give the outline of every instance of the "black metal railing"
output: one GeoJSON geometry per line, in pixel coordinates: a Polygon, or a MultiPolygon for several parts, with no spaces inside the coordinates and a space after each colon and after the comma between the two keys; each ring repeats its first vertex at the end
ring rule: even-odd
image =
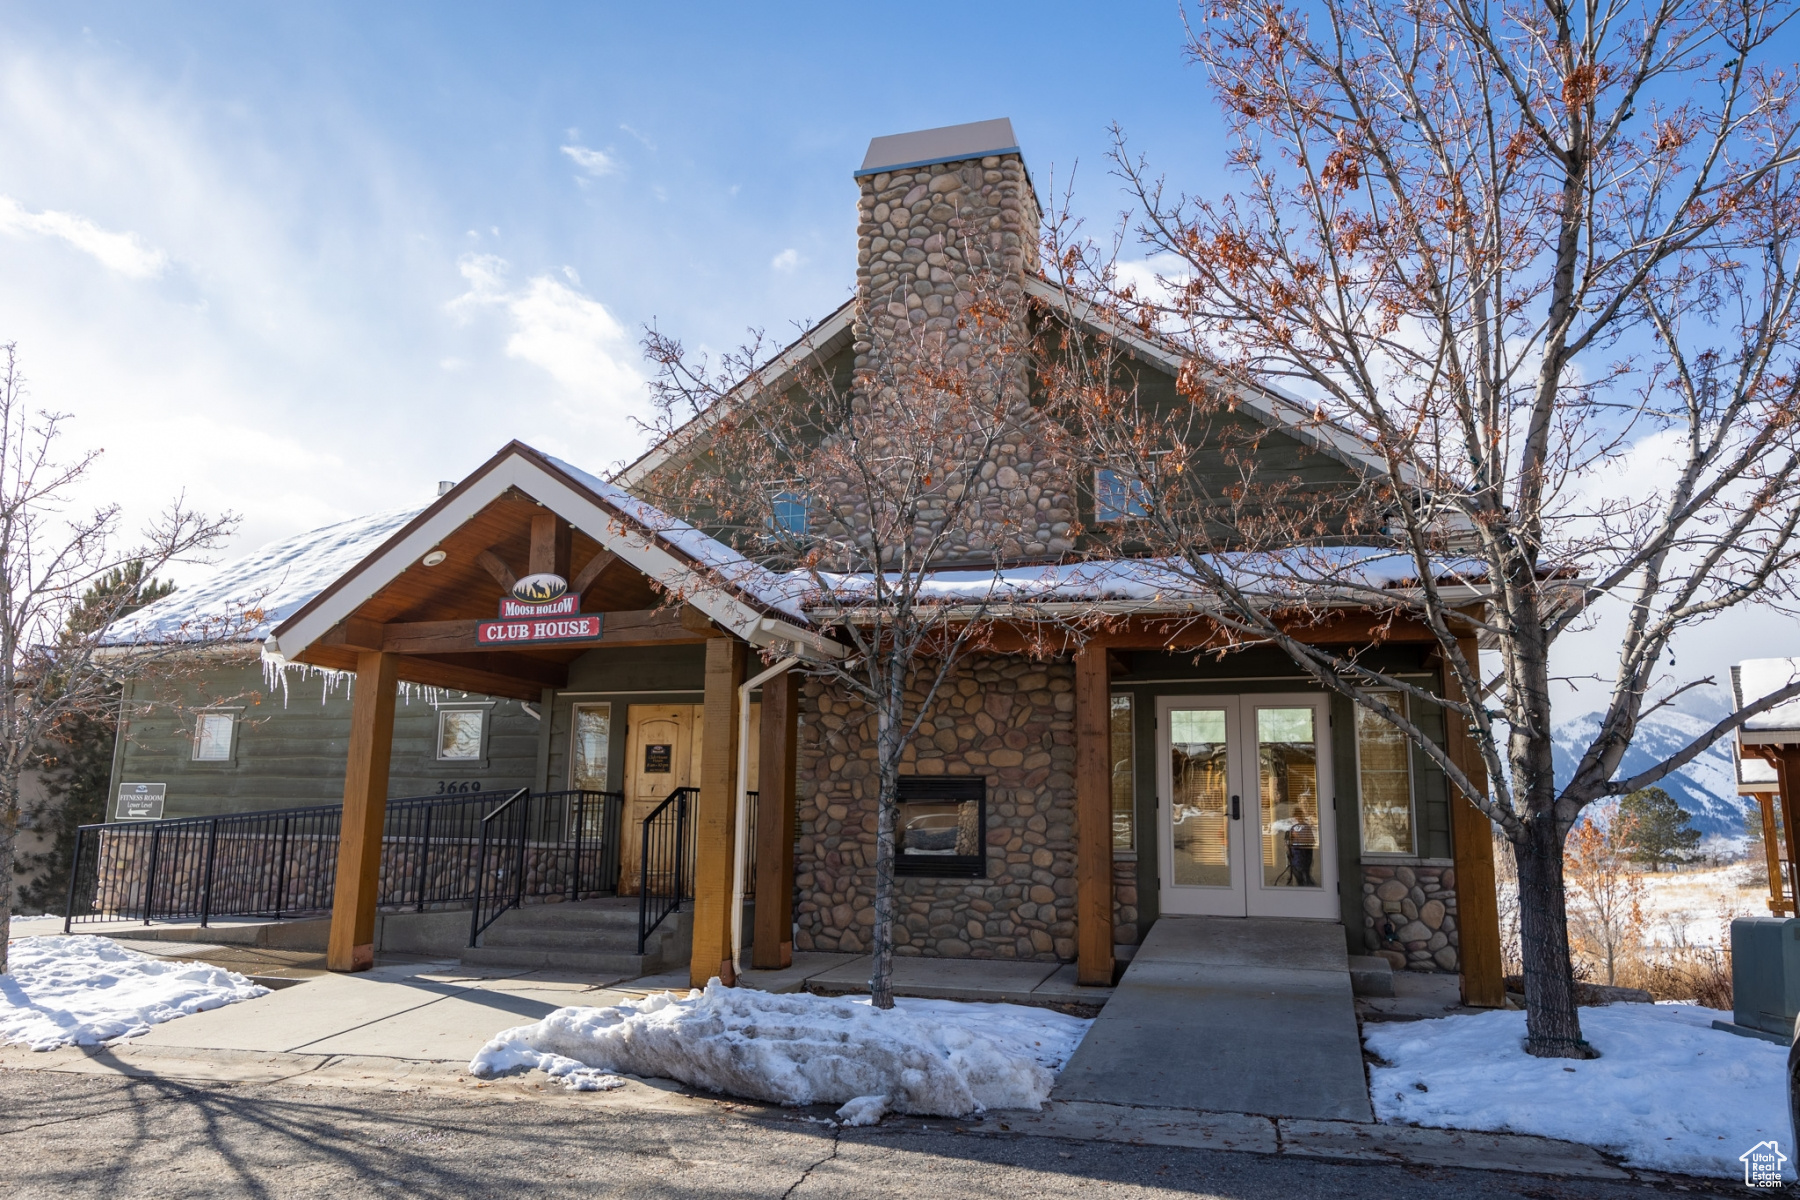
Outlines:
{"type": "Polygon", "coordinates": [[[676,789],[642,821],[639,867],[639,899],[640,903],[638,953],[643,955],[649,936],[669,914],[679,911],[683,899],[691,897],[694,872],[695,839],[690,828],[690,815],[698,788],[684,787],[676,789]]]}
{"type": "MultiPolygon", "coordinates": [[[[77,923],[120,920],[162,921],[246,917],[283,919],[329,912],[335,884],[342,806],[328,805],[159,821],[106,823],[78,829],[67,897],[65,931],[77,923]]],[[[392,800],[386,808],[376,904],[387,911],[461,908],[493,895],[518,900],[555,895],[571,900],[618,893],[623,793],[576,791],[531,794],[500,832],[488,818],[520,794],[516,791],[392,800]],[[502,843],[511,855],[503,889],[489,884],[483,849],[484,829],[493,854],[502,843]]]]}
{"type": "Polygon", "coordinates": [[[481,819],[475,891],[471,914],[470,947],[476,946],[481,933],[504,912],[522,903],[527,877],[526,849],[532,814],[531,796],[528,789],[520,789],[481,819]]]}

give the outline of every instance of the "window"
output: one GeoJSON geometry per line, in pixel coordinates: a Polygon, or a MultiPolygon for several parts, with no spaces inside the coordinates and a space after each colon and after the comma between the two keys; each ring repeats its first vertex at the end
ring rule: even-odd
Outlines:
{"type": "Polygon", "coordinates": [[[438,760],[465,761],[480,760],[483,756],[482,739],[486,712],[481,709],[441,709],[439,713],[438,742],[438,760]]]}
{"type": "Polygon", "coordinates": [[[607,791],[610,735],[610,704],[575,704],[572,716],[572,745],[570,763],[570,787],[577,790],[607,791]]]}
{"type": "Polygon", "coordinates": [[[235,724],[235,714],[230,712],[202,712],[197,715],[192,752],[192,760],[203,762],[229,762],[232,757],[232,743],[235,724]]]}
{"type": "MultiPolygon", "coordinates": [[[[1397,726],[1361,705],[1356,707],[1356,724],[1363,851],[1376,854],[1415,854],[1415,846],[1410,746],[1406,736],[1397,726]]],[[[1405,715],[1405,698],[1398,692],[1377,693],[1388,706],[1405,715]]]]}
{"type": "Polygon", "coordinates": [[[1144,504],[1145,492],[1141,481],[1127,477],[1111,470],[1099,469],[1095,475],[1095,519],[1101,523],[1145,516],[1147,511],[1144,504]]]}
{"type": "Polygon", "coordinates": [[[784,490],[777,493],[772,497],[771,525],[779,533],[794,536],[805,536],[809,529],[809,504],[806,498],[796,492],[784,490]]]}
{"type": "Polygon", "coordinates": [[[1112,812],[1112,838],[1114,851],[1129,851],[1135,849],[1133,727],[1133,699],[1130,693],[1116,693],[1111,696],[1110,719],[1111,790],[1112,812]]]}
{"type": "Polygon", "coordinates": [[[981,878],[986,876],[985,782],[983,778],[902,776],[899,781],[895,869],[897,875],[981,878]]]}

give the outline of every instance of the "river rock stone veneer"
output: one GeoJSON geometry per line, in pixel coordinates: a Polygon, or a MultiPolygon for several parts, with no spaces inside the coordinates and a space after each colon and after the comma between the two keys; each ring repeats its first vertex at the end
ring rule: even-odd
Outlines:
{"type": "MultiPolygon", "coordinates": [[[[1067,661],[1040,662],[983,655],[965,661],[937,695],[904,759],[903,772],[924,775],[979,775],[987,779],[987,878],[897,877],[895,951],[901,955],[1072,962],[1075,956],[1075,854],[1073,668],[1067,661]]],[[[809,680],[804,689],[797,786],[800,837],[796,848],[796,950],[859,952],[869,949],[874,919],[874,843],[878,789],[873,721],[862,703],[817,680],[809,680]]],[[[922,697],[908,694],[909,712],[922,697]]]]}
{"type": "Polygon", "coordinates": [[[1447,865],[1363,865],[1363,941],[1369,952],[1386,957],[1396,970],[1457,972],[1460,968],[1454,867],[1447,865]]]}

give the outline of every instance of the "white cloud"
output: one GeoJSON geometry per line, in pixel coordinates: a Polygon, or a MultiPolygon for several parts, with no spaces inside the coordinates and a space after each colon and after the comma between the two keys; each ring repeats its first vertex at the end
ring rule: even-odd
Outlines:
{"type": "Polygon", "coordinates": [[[620,169],[617,161],[603,151],[575,144],[561,146],[561,151],[573,161],[577,167],[590,176],[598,177],[616,173],[620,169]]]}
{"type": "Polygon", "coordinates": [[[137,234],[112,232],[77,214],[48,210],[38,213],[30,212],[10,196],[0,195],[0,232],[17,237],[39,236],[59,239],[94,258],[107,268],[132,278],[150,278],[162,273],[169,259],[162,251],[145,246],[137,234]]]}
{"type": "Polygon", "coordinates": [[[796,249],[790,247],[783,250],[773,257],[770,265],[775,271],[791,275],[800,263],[800,257],[796,249]]]}
{"type": "Polygon", "coordinates": [[[643,397],[643,380],[635,365],[636,349],[627,331],[604,305],[549,274],[536,276],[517,289],[508,286],[509,263],[494,255],[464,255],[458,266],[470,289],[449,303],[450,311],[465,319],[478,309],[503,311],[512,325],[505,353],[541,368],[572,393],[611,411],[591,415],[606,416],[637,405],[643,397]]]}

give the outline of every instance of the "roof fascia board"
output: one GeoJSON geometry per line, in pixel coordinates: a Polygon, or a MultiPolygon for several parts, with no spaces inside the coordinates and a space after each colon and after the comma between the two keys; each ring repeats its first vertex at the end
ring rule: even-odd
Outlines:
{"type": "Polygon", "coordinates": [[[476,516],[489,504],[514,486],[543,504],[648,577],[672,591],[720,625],[746,639],[765,615],[735,598],[723,587],[705,584],[699,572],[590,493],[551,468],[528,457],[522,448],[511,448],[411,524],[270,633],[266,650],[289,660],[308,647],[455,530],[476,516]]]}
{"type": "Polygon", "coordinates": [[[731,389],[724,397],[690,419],[608,481],[629,489],[676,456],[677,449],[691,445],[695,438],[710,429],[754,393],[759,393],[780,387],[807,359],[821,353],[831,341],[849,330],[854,317],[854,301],[849,301],[774,357],[763,367],[731,389]],[[759,378],[760,386],[752,388],[759,378]]]}

